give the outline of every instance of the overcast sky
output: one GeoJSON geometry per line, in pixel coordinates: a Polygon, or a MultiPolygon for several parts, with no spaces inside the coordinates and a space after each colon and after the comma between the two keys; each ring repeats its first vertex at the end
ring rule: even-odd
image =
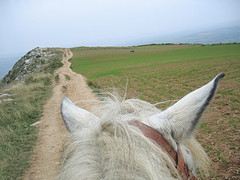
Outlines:
{"type": "Polygon", "coordinates": [[[240,0],[0,0],[0,56],[10,54],[26,52],[36,47],[60,47],[79,46],[83,45],[88,46],[102,46],[123,45],[142,38],[150,37],[177,32],[211,28],[234,23],[240,22],[240,0]]]}

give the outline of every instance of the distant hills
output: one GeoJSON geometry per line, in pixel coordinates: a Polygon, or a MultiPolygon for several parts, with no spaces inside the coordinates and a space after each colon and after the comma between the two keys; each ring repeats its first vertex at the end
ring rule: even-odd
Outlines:
{"type": "Polygon", "coordinates": [[[180,33],[171,34],[163,35],[147,38],[137,41],[136,40],[136,44],[141,44],[162,43],[183,43],[204,44],[210,44],[225,43],[229,43],[240,42],[240,25],[234,25],[236,26],[225,27],[213,29],[204,30],[200,31],[191,31],[180,33]]]}

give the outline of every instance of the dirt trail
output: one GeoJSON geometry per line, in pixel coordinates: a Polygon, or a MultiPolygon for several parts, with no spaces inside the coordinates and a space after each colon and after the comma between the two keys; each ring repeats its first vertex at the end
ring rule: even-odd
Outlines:
{"type": "MultiPolygon", "coordinates": [[[[55,75],[59,75],[60,79],[58,83],[54,82],[54,87],[52,91],[52,96],[44,106],[43,116],[37,126],[39,126],[38,139],[37,143],[34,149],[34,154],[31,159],[30,168],[27,172],[24,177],[25,180],[49,180],[56,179],[61,163],[61,158],[68,133],[66,129],[63,121],[61,117],[60,108],[61,102],[64,97],[67,96],[74,102],[85,100],[97,100],[96,96],[93,94],[91,89],[87,86],[85,78],[82,75],[74,73],[70,68],[71,63],[67,61],[72,57],[72,52],[68,49],[64,49],[63,61],[64,66],[55,71],[55,75]],[[65,75],[69,75],[70,79],[69,81],[65,75]]],[[[77,105],[90,111],[94,107],[94,103],[87,104],[79,102],[77,105]]]]}

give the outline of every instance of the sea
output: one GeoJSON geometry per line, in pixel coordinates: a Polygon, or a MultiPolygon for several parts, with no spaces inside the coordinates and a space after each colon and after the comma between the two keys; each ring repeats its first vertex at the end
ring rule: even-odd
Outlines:
{"type": "Polygon", "coordinates": [[[22,55],[17,55],[10,57],[12,56],[4,57],[0,57],[0,80],[11,70],[14,65],[23,55],[21,54],[22,55]]]}

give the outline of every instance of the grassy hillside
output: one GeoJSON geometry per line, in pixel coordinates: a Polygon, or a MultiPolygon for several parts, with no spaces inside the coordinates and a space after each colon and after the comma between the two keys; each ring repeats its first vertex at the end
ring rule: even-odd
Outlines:
{"type": "Polygon", "coordinates": [[[36,141],[37,127],[31,125],[39,120],[42,114],[43,106],[51,94],[53,71],[60,66],[63,53],[59,50],[49,49],[45,51],[47,52],[51,51],[51,58],[47,57],[45,62],[42,58],[40,66],[35,66],[40,60],[32,57],[32,63],[27,63],[26,68],[22,68],[22,64],[26,65],[26,62],[30,62],[28,58],[22,58],[5,77],[3,83],[0,87],[0,179],[21,179],[24,173],[29,166],[29,159],[34,145],[36,141]],[[27,69],[26,73],[22,73],[22,69],[26,69],[27,69]],[[19,76],[15,75],[19,73],[19,76]]]}
{"type": "MultiPolygon", "coordinates": [[[[96,87],[101,88],[116,87],[123,95],[126,83],[128,79],[128,97],[137,97],[155,104],[160,101],[173,100],[179,99],[196,88],[200,87],[211,80],[219,73],[224,72],[226,75],[221,84],[217,95],[209,111],[206,113],[204,122],[202,123],[197,137],[213,161],[213,165],[214,172],[211,173],[211,178],[228,178],[232,176],[240,177],[238,168],[240,156],[239,146],[240,138],[239,134],[240,124],[240,44],[224,44],[220,45],[152,45],[132,47],[93,47],[89,48],[85,47],[73,48],[71,49],[74,55],[72,59],[72,68],[75,72],[80,73],[87,77],[90,85],[96,87]]],[[[158,107],[163,109],[171,104],[165,104],[158,107]]]]}

